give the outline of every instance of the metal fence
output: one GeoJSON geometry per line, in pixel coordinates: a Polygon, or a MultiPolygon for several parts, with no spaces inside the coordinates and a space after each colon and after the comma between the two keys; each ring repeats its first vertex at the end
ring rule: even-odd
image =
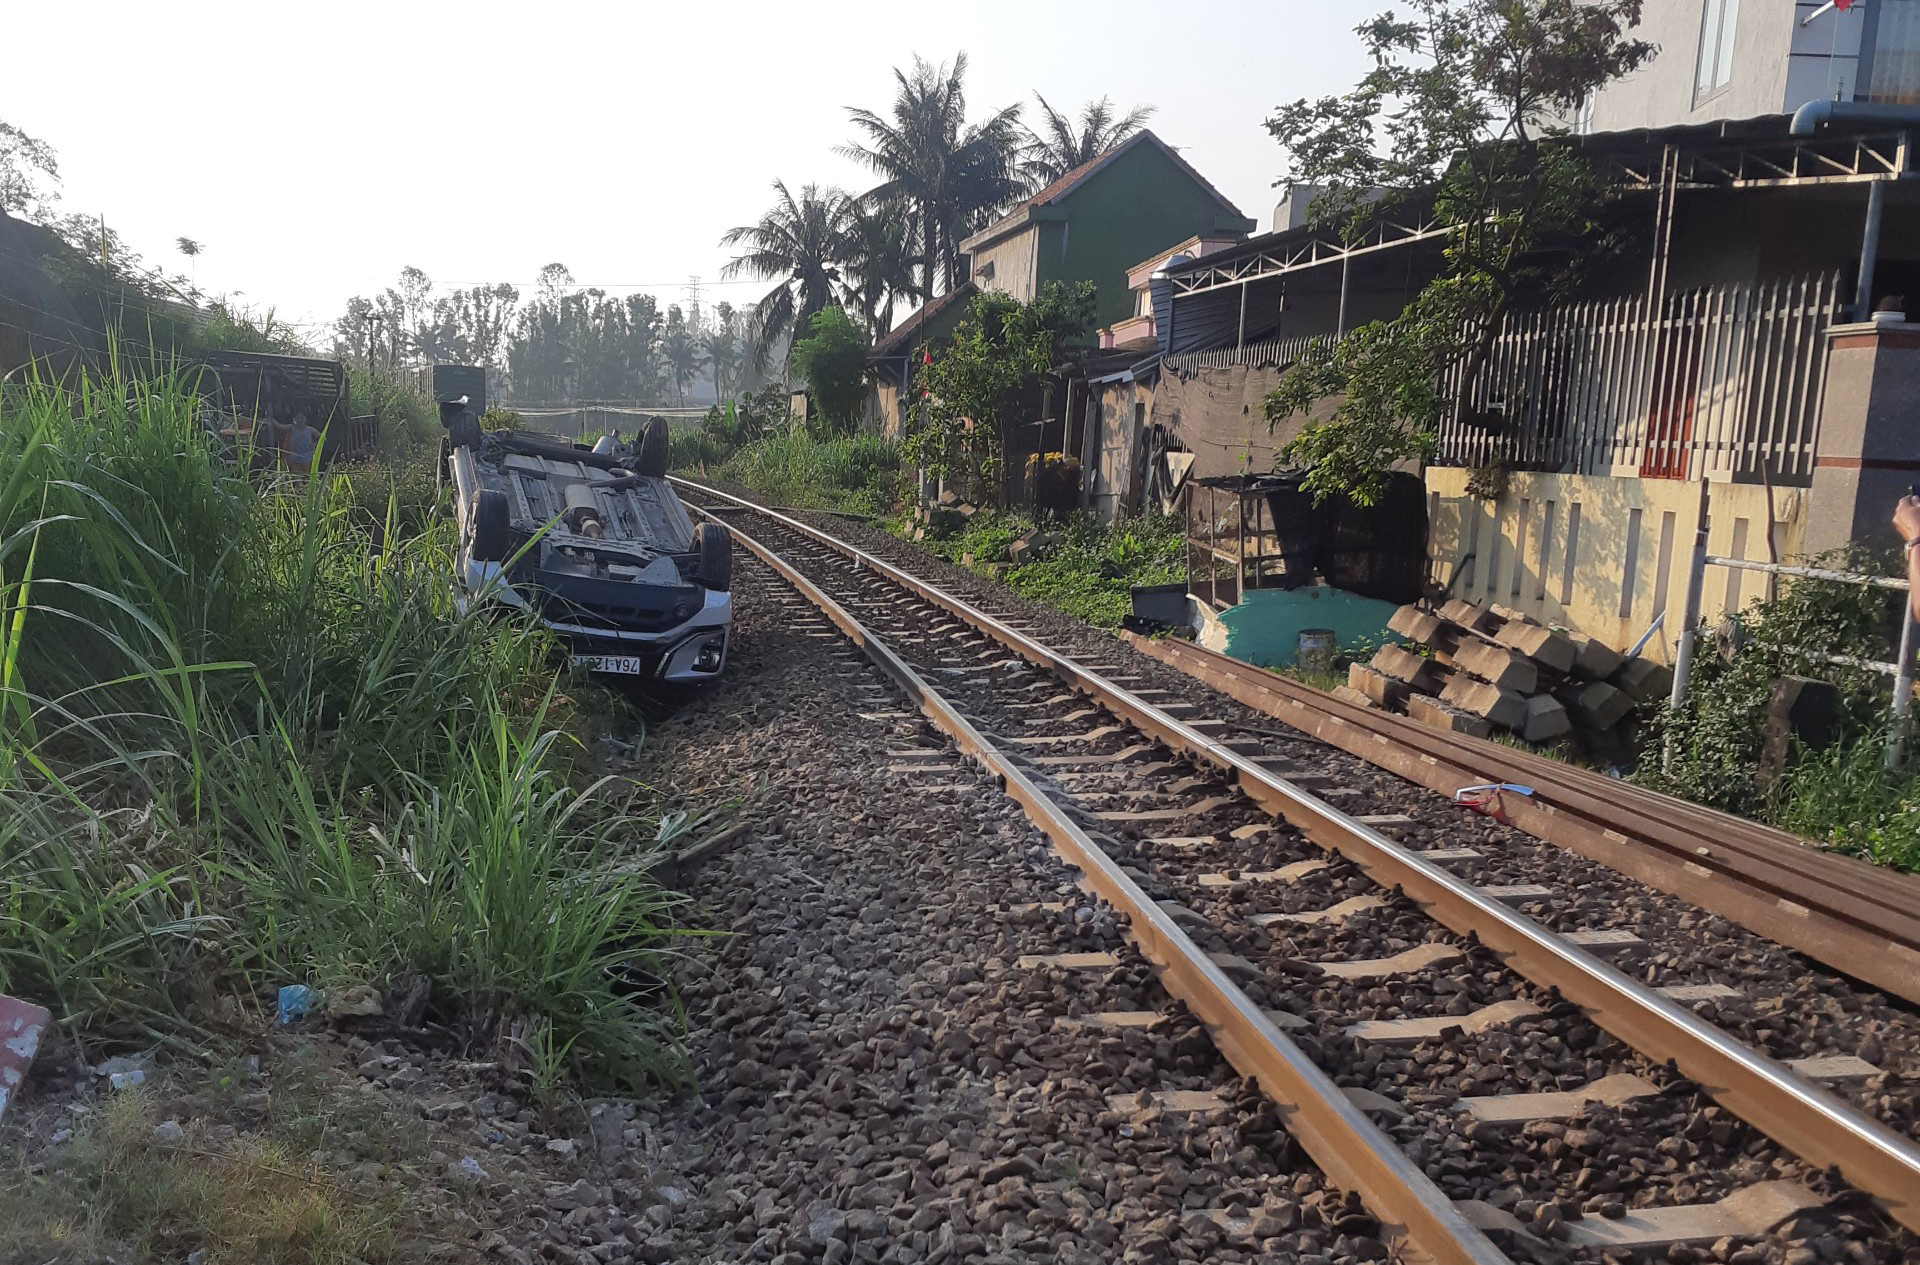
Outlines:
{"type": "MultiPolygon", "coordinates": [[[[1652,478],[1765,478],[1791,484],[1811,481],[1825,365],[1824,332],[1842,315],[1841,277],[1832,272],[1746,284],[1731,284],[1667,294],[1654,315],[1649,296],[1604,300],[1511,315],[1495,342],[1491,359],[1473,386],[1467,419],[1448,418],[1440,428],[1438,464],[1476,467],[1499,459],[1520,468],[1597,475],[1633,473],[1652,478]]],[[[1453,396],[1463,372],[1455,370],[1453,396]]]]}

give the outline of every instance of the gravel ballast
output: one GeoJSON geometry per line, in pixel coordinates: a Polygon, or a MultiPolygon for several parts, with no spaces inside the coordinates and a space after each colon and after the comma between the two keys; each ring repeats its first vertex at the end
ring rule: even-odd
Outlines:
{"type": "MultiPolygon", "coordinates": [[[[1486,953],[1464,943],[1459,964],[1380,986],[1267,969],[1247,989],[1258,1000],[1309,1019],[1301,1043],[1344,1082],[1383,1090],[1409,1108],[1391,1127],[1451,1195],[1492,1201],[1551,1233],[1555,1222],[1632,1207],[1712,1200],[1757,1180],[1807,1177],[1796,1160],[1713,1106],[1684,1082],[1619,1046],[1566,1006],[1510,975],[1486,953]],[[1619,1071],[1642,1075],[1665,1092],[1564,1126],[1554,1121],[1498,1132],[1470,1125],[1451,1104],[1459,1095],[1566,1089],[1619,1071]],[[1541,1016],[1478,1034],[1408,1047],[1371,1046],[1344,1035],[1354,1022],[1438,1013],[1457,1015],[1516,996],[1536,1003],[1541,1016]]],[[[1729,983],[1739,996],[1701,1005],[1703,1013],[1781,1058],[1875,1053],[1888,1074],[1837,1087],[1896,1126],[1912,1130],[1911,1103],[1900,1071],[1913,1046],[1883,1036],[1912,1023],[1877,995],[1861,990],[1790,1024],[1779,1020],[1806,964],[1720,921],[1479,817],[1308,739],[1271,738],[1266,747],[1333,785],[1326,792],[1351,813],[1403,812],[1414,820],[1392,828],[1414,847],[1459,847],[1467,836],[1482,855],[1454,868],[1478,883],[1547,883],[1555,894],[1523,909],[1558,929],[1630,929],[1647,941],[1619,960],[1652,983],[1729,983]],[[1742,1011],[1777,1017],[1742,1032],[1742,1011]]],[[[1245,801],[1230,802],[1144,828],[1107,823],[1109,851],[1146,874],[1151,894],[1192,907],[1206,921],[1192,931],[1204,947],[1268,962],[1381,956],[1446,936],[1397,896],[1360,916],[1330,925],[1252,928],[1244,916],[1323,909],[1372,886],[1341,860],[1291,885],[1194,886],[1198,873],[1273,868],[1322,855],[1285,828],[1257,830],[1265,817],[1245,801]],[[1177,857],[1148,840],[1166,835],[1185,839],[1177,857]]],[[[1098,663],[1124,662],[1139,682],[1203,704],[1207,716],[1249,715],[1192,680],[1132,653],[1108,636],[1023,603],[1003,589],[919,556],[911,569],[982,601],[987,610],[1016,612],[1041,640],[1098,663]]],[[[966,710],[997,732],[1017,732],[1025,720],[1066,720],[1079,708],[1057,698],[1041,718],[991,710],[1005,682],[910,632],[895,644],[966,710]]],[[[1750,1247],[1770,1260],[1807,1248],[1820,1259],[1846,1259],[1853,1244],[1887,1260],[1908,1249],[1862,1216],[1835,1228],[1822,1213],[1760,1243],[1724,1245],[1720,1260],[1750,1247]]],[[[1093,808],[1149,808],[1181,798],[1143,797],[1118,778],[1105,798],[1091,777],[1070,788],[1093,808]]],[[[1188,803],[1231,794],[1204,770],[1166,770],[1157,781],[1163,790],[1180,784],[1188,803]]],[[[874,601],[844,576],[806,568],[845,601],[874,601]]],[[[854,542],[902,561],[907,548],[884,536],[854,542]]],[[[1107,719],[1079,717],[1039,733],[1085,732],[1107,719]]],[[[1114,734],[1090,749],[1113,751],[1135,739],[1114,734]]],[[[967,655],[986,665],[997,657],[980,642],[967,655]]],[[[828,528],[844,538],[861,533],[837,519],[828,528]]],[[[1251,721],[1255,731],[1279,728],[1263,715],[1251,721]]]]}

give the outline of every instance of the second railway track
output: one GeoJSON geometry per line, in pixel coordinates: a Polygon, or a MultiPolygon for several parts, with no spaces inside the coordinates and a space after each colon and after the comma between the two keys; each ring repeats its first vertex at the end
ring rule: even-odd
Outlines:
{"type": "MultiPolygon", "coordinates": [[[[988,767],[1099,894],[1129,916],[1133,936],[1232,1063],[1276,1100],[1289,1127],[1333,1179],[1358,1192],[1412,1253],[1447,1260],[1493,1260],[1490,1231],[1518,1255],[1549,1259],[1719,1241],[1723,1249],[1792,1219],[1868,1194],[1891,1223],[1920,1225],[1920,1156],[1901,1084],[1824,1040],[1798,1058],[1777,1060],[1719,1030],[1689,1008],[1738,991],[1723,984],[1659,983],[1661,960],[1629,933],[1557,934],[1528,914],[1554,895],[1550,883],[1472,884],[1452,871],[1481,857],[1473,843],[1416,849],[1388,836],[1423,834],[1413,816],[1344,813],[1309,772],[1218,739],[1208,724],[1116,671],[1067,659],[986,612],[799,522],[691,483],[686,494],[731,520],[747,545],[817,601],[974,758],[988,767]],[[1624,954],[1641,981],[1600,956],[1624,954]],[[1852,1104],[1822,1083],[1848,1084],[1852,1104]]],[[[1915,1250],[1911,1237],[1886,1224],[1868,1240],[1834,1240],[1856,1260],[1899,1259],[1915,1250]]],[[[1785,1248],[1741,1259],[1781,1260],[1785,1248]]],[[[1103,970],[1092,960],[1061,969],[1103,970]]]]}

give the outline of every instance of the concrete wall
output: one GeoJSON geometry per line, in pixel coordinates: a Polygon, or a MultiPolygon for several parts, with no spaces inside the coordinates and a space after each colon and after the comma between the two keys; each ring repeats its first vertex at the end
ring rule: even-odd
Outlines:
{"type": "Polygon", "coordinates": [[[1602,90],[1594,99],[1590,131],[1602,132],[1771,114],[1787,109],[1787,88],[1796,27],[1796,0],[1740,0],[1732,82],[1726,89],[1696,107],[1694,93],[1705,0],[1648,0],[1638,35],[1660,46],[1658,55],[1639,72],[1602,90]]]}
{"type": "Polygon", "coordinates": [[[1136,492],[1135,472],[1146,414],[1136,406],[1151,403],[1152,388],[1136,382],[1118,382],[1095,388],[1089,442],[1082,459],[1089,508],[1101,521],[1110,523],[1137,508],[1132,500],[1136,492]]]}
{"type": "Polygon", "coordinates": [[[1058,204],[1067,212],[1064,222],[1047,223],[1041,242],[1037,274],[1040,285],[1050,280],[1093,282],[1097,291],[1096,330],[1132,315],[1134,302],[1127,271],[1158,251],[1225,227],[1244,228],[1249,222],[1237,218],[1160,147],[1148,141],[1137,144],[1088,177],[1058,204]]]}
{"type": "Polygon", "coordinates": [[[976,251],[971,257],[971,277],[981,289],[1007,294],[1022,302],[1030,302],[1037,291],[1037,260],[1042,224],[1031,224],[976,251]],[[983,275],[989,264],[992,268],[992,276],[983,275]]]}
{"type": "Polygon", "coordinates": [[[1808,552],[1818,553],[1856,541],[1881,548],[1895,543],[1889,523],[1894,503],[1920,480],[1920,323],[1877,327],[1869,325],[1836,326],[1829,333],[1829,352],[1807,536],[1808,552]]]}
{"type": "MultiPolygon", "coordinates": [[[[1642,653],[1669,662],[1679,631],[1699,506],[1699,483],[1666,480],[1515,472],[1505,495],[1494,503],[1466,493],[1467,470],[1457,468],[1428,469],[1431,577],[1462,597],[1513,606],[1542,621],[1587,633],[1619,650],[1632,646],[1664,609],[1666,622],[1642,653]]],[[[1770,526],[1775,560],[1783,562],[1804,553],[1809,497],[1804,489],[1773,489],[1749,484],[1710,484],[1709,553],[1767,562],[1770,526]]],[[[1700,607],[1709,625],[1765,592],[1765,575],[1726,568],[1708,568],[1700,607]]]]}

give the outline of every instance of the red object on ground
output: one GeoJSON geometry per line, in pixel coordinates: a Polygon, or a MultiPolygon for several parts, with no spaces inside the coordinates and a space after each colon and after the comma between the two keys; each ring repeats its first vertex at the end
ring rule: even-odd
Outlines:
{"type": "Polygon", "coordinates": [[[1855,0],[1834,0],[1835,7],[1842,12],[1850,10],[1855,0]]]}
{"type": "Polygon", "coordinates": [[[41,1035],[51,1018],[48,1009],[0,994],[0,1115],[3,1115],[10,1100],[24,1082],[27,1071],[37,1051],[41,1035]]]}

